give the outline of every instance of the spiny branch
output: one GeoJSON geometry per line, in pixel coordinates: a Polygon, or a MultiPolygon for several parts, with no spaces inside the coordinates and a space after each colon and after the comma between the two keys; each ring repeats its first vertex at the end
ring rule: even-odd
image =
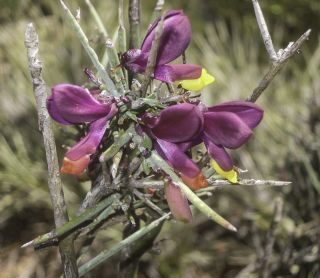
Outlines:
{"type": "Polygon", "coordinates": [[[253,91],[250,97],[247,98],[247,101],[252,102],[256,102],[262,93],[269,85],[274,78],[283,67],[288,60],[290,58],[296,53],[301,46],[303,42],[309,38],[311,31],[310,29],[305,32],[297,41],[293,43],[289,43],[285,49],[280,49],[277,53],[275,52],[271,37],[268,30],[262,11],[257,0],[252,0],[257,20],[263,40],[271,61],[272,62],[271,66],[258,85],[253,91]]]}
{"type": "MultiPolygon", "coordinates": [[[[51,200],[53,208],[55,225],[58,228],[67,223],[69,219],[65,202],[61,179],[59,169],[56,147],[55,141],[52,129],[51,122],[46,106],[47,93],[46,92],[46,85],[42,77],[42,63],[38,57],[38,51],[39,45],[38,36],[32,23],[27,25],[25,36],[25,47],[26,45],[29,64],[29,70],[31,74],[35,98],[38,112],[39,122],[39,129],[43,136],[47,162],[48,166],[48,183],[51,200]]],[[[72,238],[67,238],[59,243],[59,248],[65,277],[78,277],[78,271],[74,251],[72,238]]]]}

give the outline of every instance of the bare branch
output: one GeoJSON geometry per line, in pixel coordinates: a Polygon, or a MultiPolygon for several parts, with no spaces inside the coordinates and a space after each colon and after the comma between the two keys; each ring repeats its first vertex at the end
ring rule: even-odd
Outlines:
{"type": "Polygon", "coordinates": [[[271,61],[277,61],[278,59],[278,57],[274,49],[274,48],[271,37],[269,33],[268,28],[266,23],[262,12],[259,4],[257,0],[252,0],[253,5],[256,17],[261,34],[266,48],[270,57],[271,61]]]}
{"type": "Polygon", "coordinates": [[[140,0],[130,0],[129,3],[129,23],[130,27],[129,32],[129,48],[139,48],[140,46],[140,0]]]}
{"type": "Polygon", "coordinates": [[[246,179],[242,179],[240,180],[236,183],[231,183],[227,180],[223,180],[209,179],[208,181],[211,186],[207,188],[202,189],[196,192],[204,191],[208,191],[211,188],[223,187],[228,186],[235,186],[240,185],[244,186],[261,187],[268,186],[266,187],[279,186],[284,186],[292,184],[290,183],[292,182],[285,181],[265,180],[246,179]]]}
{"type": "Polygon", "coordinates": [[[268,86],[274,78],[276,75],[282,68],[288,60],[290,58],[296,53],[304,41],[308,39],[311,32],[310,28],[294,43],[289,44],[286,49],[281,52],[283,53],[279,53],[280,55],[277,61],[272,64],[269,70],[265,75],[258,85],[254,90],[252,94],[247,100],[247,101],[254,102],[259,98],[262,93],[268,86]]]}
{"type": "MultiPolygon", "coordinates": [[[[37,106],[39,121],[39,129],[43,136],[46,155],[48,166],[48,184],[53,208],[55,225],[57,228],[69,221],[68,216],[60,175],[56,147],[50,119],[46,106],[46,101],[47,97],[46,90],[46,85],[42,77],[42,64],[38,57],[38,49],[39,47],[38,36],[32,23],[27,25],[25,36],[25,47],[26,45],[29,64],[29,70],[31,74],[34,92],[37,106]]],[[[63,265],[63,269],[65,277],[78,277],[78,273],[74,251],[72,238],[67,238],[59,244],[60,253],[63,265]]]]}
{"type": "Polygon", "coordinates": [[[293,43],[291,42],[284,50],[280,49],[277,53],[275,52],[271,38],[261,9],[257,0],[252,0],[257,20],[261,34],[272,64],[269,70],[264,76],[258,85],[253,91],[251,95],[246,101],[255,102],[259,98],[262,93],[268,86],[287,61],[296,53],[304,41],[308,39],[310,35],[311,29],[307,30],[297,41],[293,43]]]}
{"type": "Polygon", "coordinates": [[[165,5],[165,0],[157,0],[153,13],[151,20],[150,26],[157,18],[159,18],[160,17],[163,9],[164,3],[165,5]]]}
{"type": "Polygon", "coordinates": [[[165,215],[165,213],[156,205],[143,194],[139,191],[136,189],[134,189],[133,192],[134,194],[148,206],[153,210],[155,211],[161,216],[165,215]]]}

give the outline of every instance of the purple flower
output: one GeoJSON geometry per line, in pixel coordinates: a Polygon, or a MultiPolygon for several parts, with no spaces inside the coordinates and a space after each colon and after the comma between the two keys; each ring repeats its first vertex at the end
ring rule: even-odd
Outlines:
{"type": "Polygon", "coordinates": [[[204,123],[202,136],[201,136],[210,156],[215,160],[222,170],[229,171],[234,167],[231,158],[224,148],[231,149],[236,149],[243,145],[251,136],[253,134],[252,129],[256,127],[261,122],[263,115],[263,110],[258,106],[250,102],[238,101],[233,101],[220,104],[215,106],[209,107],[203,111],[204,123]]]}
{"type": "Polygon", "coordinates": [[[117,110],[116,104],[112,100],[102,101],[97,100],[88,90],[76,85],[66,84],[60,84],[53,87],[51,96],[47,100],[47,108],[50,115],[54,120],[65,125],[80,124],[89,123],[89,130],[86,136],[82,139],[66,153],[61,171],[62,173],[81,174],[87,167],[90,161],[90,155],[96,152],[97,149],[108,126],[108,121],[116,114],[117,110]]]}
{"type": "MultiPolygon", "coordinates": [[[[189,64],[173,64],[169,65],[168,63],[174,60],[181,55],[185,51],[189,44],[191,39],[191,26],[189,21],[182,11],[176,10],[171,10],[165,15],[162,34],[160,39],[155,70],[154,71],[154,78],[161,81],[171,83],[177,80],[195,79],[200,77],[202,68],[197,65],[189,64]]],[[[138,73],[144,73],[147,65],[148,58],[155,35],[156,28],[160,20],[160,18],[152,24],[152,25],[149,29],[143,42],[140,49],[130,49],[122,55],[121,62],[124,67],[131,71],[138,73]]]]}
{"type": "Polygon", "coordinates": [[[160,115],[157,117],[150,117],[146,115],[143,116],[142,120],[146,125],[144,129],[154,140],[154,146],[160,156],[166,160],[180,176],[182,179],[191,189],[196,190],[200,188],[207,187],[208,184],[206,179],[197,165],[187,156],[186,152],[197,138],[201,132],[203,127],[203,118],[200,110],[194,105],[186,103],[183,104],[173,105],[161,111],[160,115]]]}
{"type": "Polygon", "coordinates": [[[233,101],[210,107],[206,107],[202,104],[199,105],[188,103],[179,104],[171,106],[163,110],[157,118],[149,118],[145,116],[144,120],[149,127],[149,132],[156,141],[155,146],[158,151],[182,177],[192,178],[186,182],[191,189],[197,189],[205,186],[205,182],[199,183],[198,179],[194,179],[200,171],[194,163],[185,153],[189,148],[202,142],[205,144],[209,154],[224,171],[229,171],[234,167],[231,159],[225,148],[230,149],[236,149],[243,145],[252,135],[252,129],[256,127],[260,122],[263,116],[263,110],[253,103],[241,101],[233,101]]]}

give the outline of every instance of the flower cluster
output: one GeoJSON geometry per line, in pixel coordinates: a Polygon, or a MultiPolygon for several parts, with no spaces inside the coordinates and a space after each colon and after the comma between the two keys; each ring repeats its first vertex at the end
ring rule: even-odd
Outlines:
{"type": "MultiPolygon", "coordinates": [[[[218,174],[226,178],[233,183],[237,183],[237,173],[234,169],[233,163],[226,149],[236,149],[243,145],[252,135],[252,131],[260,122],[263,116],[263,110],[255,104],[242,101],[232,101],[209,107],[199,102],[184,101],[167,107],[160,111],[153,108],[148,111],[137,111],[140,123],[136,126],[153,140],[153,147],[162,158],[166,160],[181,178],[193,191],[207,186],[208,182],[196,163],[189,157],[188,152],[191,148],[199,144],[204,144],[211,159],[211,164],[218,174]]],[[[53,119],[63,125],[82,124],[89,124],[89,130],[86,136],[66,153],[61,171],[62,173],[81,174],[86,169],[90,161],[90,155],[95,153],[108,127],[109,120],[118,113],[117,103],[113,97],[101,98],[98,91],[92,91],[75,85],[61,84],[52,87],[52,93],[47,102],[48,111],[53,119]]],[[[184,53],[191,40],[191,27],[188,18],[180,11],[170,11],[164,16],[163,30],[159,43],[159,48],[153,77],[159,81],[176,84],[187,90],[197,91],[213,82],[214,78],[204,69],[197,65],[191,64],[168,64],[184,53]]],[[[121,63],[127,70],[137,73],[144,73],[159,20],[157,20],[149,29],[140,49],[130,49],[121,56],[121,63]]],[[[170,209],[176,218],[186,221],[191,221],[191,213],[187,201],[179,189],[169,180],[165,188],[165,193],[170,209]]]]}

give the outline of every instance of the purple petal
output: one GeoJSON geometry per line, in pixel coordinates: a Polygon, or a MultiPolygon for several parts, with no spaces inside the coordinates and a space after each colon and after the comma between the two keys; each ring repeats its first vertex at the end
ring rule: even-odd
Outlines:
{"type": "Polygon", "coordinates": [[[181,173],[186,176],[192,178],[198,175],[200,171],[198,167],[185,153],[180,150],[176,144],[172,143],[162,140],[158,139],[155,144],[155,147],[157,151],[177,172],[181,173]]]}
{"type": "Polygon", "coordinates": [[[159,154],[169,163],[180,176],[184,183],[188,185],[192,190],[196,190],[207,187],[208,183],[205,177],[200,170],[196,164],[183,152],[181,150],[177,145],[169,142],[158,139],[155,144],[155,148],[159,154]]]}
{"type": "Polygon", "coordinates": [[[179,80],[196,79],[200,77],[201,75],[202,68],[200,66],[192,64],[175,64],[171,65],[160,65],[156,67],[154,74],[154,78],[161,81],[169,83],[175,82],[175,81],[179,80]]]}
{"type": "Polygon", "coordinates": [[[168,205],[173,216],[178,220],[185,222],[191,222],[192,220],[192,215],[188,202],[187,198],[184,196],[179,187],[175,186],[172,182],[169,182],[169,183],[165,185],[165,190],[164,190],[168,205]]]}
{"type": "Polygon", "coordinates": [[[53,98],[53,92],[52,94],[49,98],[48,96],[46,104],[47,105],[47,109],[51,117],[51,118],[60,123],[64,125],[70,125],[74,123],[70,122],[69,122],[62,117],[58,108],[56,105],[56,103],[53,98]]]}
{"type": "Polygon", "coordinates": [[[171,106],[167,108],[162,111],[156,124],[154,124],[151,130],[154,136],[160,139],[175,143],[185,142],[193,139],[202,130],[203,126],[203,118],[202,113],[198,110],[197,106],[188,103],[184,103],[171,106]]]}
{"type": "Polygon", "coordinates": [[[206,136],[203,136],[203,140],[205,144],[207,149],[210,156],[215,160],[222,170],[227,171],[231,170],[233,167],[233,163],[229,155],[226,151],[222,146],[219,146],[210,141],[206,136]]]}
{"type": "Polygon", "coordinates": [[[95,121],[91,123],[88,134],[83,138],[65,154],[67,158],[74,161],[78,160],[86,155],[95,153],[97,148],[99,145],[108,126],[108,120],[114,116],[117,111],[116,105],[113,103],[110,112],[108,115],[95,121]]]}
{"type": "Polygon", "coordinates": [[[240,101],[230,101],[232,102],[228,102],[217,105],[216,106],[208,107],[208,111],[211,112],[230,112],[234,113],[251,128],[251,129],[256,127],[260,122],[262,119],[263,115],[263,111],[260,107],[255,104],[250,102],[240,101]]]}
{"type": "Polygon", "coordinates": [[[221,145],[225,147],[233,149],[239,147],[247,141],[252,134],[252,131],[244,121],[234,113],[228,112],[208,112],[204,114],[204,131],[207,136],[211,141],[217,145],[221,145]]]}
{"type": "MultiPolygon", "coordinates": [[[[191,26],[188,17],[184,15],[182,11],[171,11],[166,14],[164,21],[163,27],[163,31],[160,39],[157,57],[157,64],[162,65],[172,61],[181,55],[189,45],[191,38],[191,26]]],[[[159,19],[151,27],[148,31],[146,36],[142,44],[141,49],[143,53],[149,53],[151,49],[159,19]]]]}
{"type": "Polygon", "coordinates": [[[47,100],[47,105],[48,111],[51,117],[55,120],[63,124],[77,124],[94,121],[100,118],[105,117],[110,112],[111,104],[107,103],[103,104],[98,101],[91,95],[89,91],[79,86],[68,84],[60,84],[53,87],[51,96],[47,100]]]}
{"type": "Polygon", "coordinates": [[[149,53],[145,53],[143,52],[139,49],[130,49],[122,55],[121,60],[121,64],[127,69],[134,72],[140,73],[144,73],[147,65],[147,62],[149,53]]]}

